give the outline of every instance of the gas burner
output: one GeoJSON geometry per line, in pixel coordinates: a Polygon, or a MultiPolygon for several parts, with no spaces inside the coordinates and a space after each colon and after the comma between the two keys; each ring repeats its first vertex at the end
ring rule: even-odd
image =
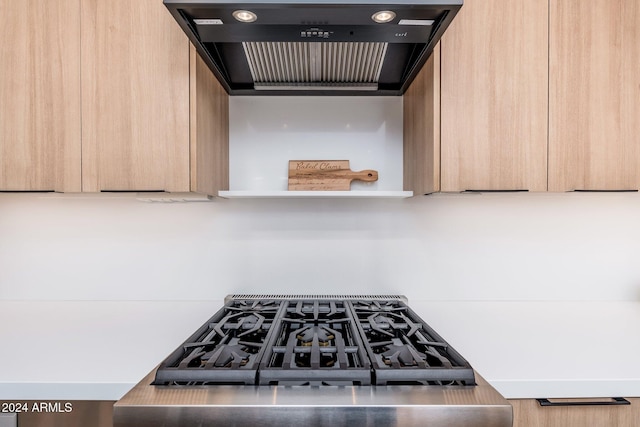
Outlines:
{"type": "Polygon", "coordinates": [[[399,384],[416,385],[474,384],[473,371],[465,360],[401,301],[378,302],[361,300],[350,303],[359,326],[374,372],[375,385],[399,384]]]}
{"type": "Polygon", "coordinates": [[[292,331],[286,347],[286,351],[294,355],[295,366],[299,368],[322,369],[335,367],[347,362],[341,352],[346,352],[346,347],[342,334],[325,325],[312,325],[296,330],[292,331]]]}
{"type": "Polygon", "coordinates": [[[384,346],[385,351],[381,353],[383,363],[394,368],[407,367],[425,367],[425,357],[418,352],[411,346],[404,344],[398,339],[393,339],[392,342],[384,346]]]}
{"type": "Polygon", "coordinates": [[[331,340],[335,339],[335,331],[333,331],[327,327],[323,326],[314,325],[312,326],[308,326],[297,331],[295,331],[296,335],[296,338],[300,341],[302,346],[309,346],[313,345],[314,339],[317,340],[318,345],[323,346],[330,346],[331,340]]]}
{"type": "Polygon", "coordinates": [[[289,300],[286,304],[279,322],[276,322],[269,346],[262,359],[259,370],[259,381],[260,385],[366,385],[371,384],[371,367],[350,307],[343,300],[289,300]]]}
{"type": "Polygon", "coordinates": [[[229,302],[203,325],[179,348],[163,361],[156,373],[154,384],[158,385],[177,384],[230,384],[255,385],[260,361],[265,351],[273,325],[284,306],[283,301],[266,299],[258,301],[246,300],[234,300],[229,302]]]}
{"type": "Polygon", "coordinates": [[[336,366],[336,358],[334,352],[323,352],[322,349],[327,347],[321,347],[315,356],[313,351],[297,351],[300,350],[306,350],[310,347],[303,347],[301,348],[296,348],[295,355],[295,366],[298,368],[307,368],[316,369],[331,368],[336,366]]]}
{"type": "Polygon", "coordinates": [[[251,354],[243,350],[247,347],[240,344],[230,344],[228,345],[221,345],[216,349],[203,355],[201,358],[201,366],[205,367],[210,366],[230,368],[233,369],[247,364],[250,358],[251,354]]]}

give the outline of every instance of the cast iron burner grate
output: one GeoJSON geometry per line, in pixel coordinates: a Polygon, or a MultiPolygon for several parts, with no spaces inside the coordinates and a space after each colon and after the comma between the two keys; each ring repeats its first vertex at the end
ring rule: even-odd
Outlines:
{"type": "Polygon", "coordinates": [[[252,301],[233,300],[229,302],[184,343],[162,362],[156,373],[154,385],[232,384],[253,385],[257,383],[258,368],[275,319],[286,303],[276,300],[252,301]]]}
{"type": "Polygon", "coordinates": [[[387,301],[378,296],[359,299],[352,296],[344,299],[320,298],[268,298],[256,299],[249,296],[245,299],[229,299],[223,308],[160,364],[153,385],[220,385],[224,384],[257,385],[319,386],[324,385],[476,385],[473,370],[469,364],[406,305],[403,298],[390,297],[387,301]]]}
{"type": "Polygon", "coordinates": [[[302,301],[287,301],[283,317],[274,325],[274,333],[261,363],[259,371],[259,384],[266,385],[369,385],[371,380],[370,364],[362,343],[351,311],[345,301],[300,300],[302,301]]]}
{"type": "Polygon", "coordinates": [[[377,304],[367,301],[359,301],[351,304],[373,368],[376,385],[409,384],[436,385],[475,385],[475,378],[472,367],[432,329],[401,301],[381,305],[380,310],[376,309],[377,304]]]}

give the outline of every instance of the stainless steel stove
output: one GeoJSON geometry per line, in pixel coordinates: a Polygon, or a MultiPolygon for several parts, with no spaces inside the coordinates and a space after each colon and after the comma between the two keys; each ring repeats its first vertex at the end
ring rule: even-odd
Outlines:
{"type": "Polygon", "coordinates": [[[114,427],[229,425],[289,425],[300,423],[337,426],[349,424],[379,426],[445,425],[450,426],[512,426],[512,409],[508,402],[473,370],[469,363],[409,308],[405,297],[384,295],[235,295],[227,297],[223,307],[114,406],[114,427]]]}

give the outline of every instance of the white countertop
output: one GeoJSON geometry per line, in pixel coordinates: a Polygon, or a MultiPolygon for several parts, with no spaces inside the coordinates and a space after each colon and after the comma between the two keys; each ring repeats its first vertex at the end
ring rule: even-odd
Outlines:
{"type": "MultiPolygon", "coordinates": [[[[442,302],[410,300],[408,305],[470,362],[474,369],[507,398],[564,397],[640,397],[640,302],[442,302]]],[[[42,399],[73,400],[117,400],[147,374],[222,306],[222,300],[195,302],[126,301],[0,301],[0,400],[42,399]]]]}
{"type": "Polygon", "coordinates": [[[409,305],[466,359],[486,379],[507,398],[599,397],[640,397],[640,302],[435,302],[409,301],[409,305]]]}

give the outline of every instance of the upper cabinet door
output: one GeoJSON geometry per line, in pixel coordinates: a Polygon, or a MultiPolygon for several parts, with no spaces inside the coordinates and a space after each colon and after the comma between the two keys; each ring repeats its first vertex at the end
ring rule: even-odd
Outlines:
{"type": "Polygon", "coordinates": [[[80,34],[80,0],[30,0],[18,1],[0,0],[0,191],[81,191],[80,150],[80,64],[79,60],[80,34]]]}
{"type": "Polygon", "coordinates": [[[548,0],[465,0],[464,5],[441,39],[441,191],[486,190],[516,190],[547,191],[548,49],[548,0]]]}
{"type": "Polygon", "coordinates": [[[419,194],[429,194],[440,190],[440,45],[437,44],[432,54],[403,97],[403,167],[404,189],[419,194]]]}
{"type": "Polygon", "coordinates": [[[140,190],[189,191],[189,46],[187,38],[164,6],[162,0],[82,0],[82,167],[83,191],[140,190]]]}
{"type": "Polygon", "coordinates": [[[229,96],[202,59],[196,52],[195,47],[191,44],[190,53],[190,65],[191,79],[190,98],[191,106],[190,110],[191,118],[191,191],[216,196],[219,191],[229,190],[229,96]]]}
{"type": "Polygon", "coordinates": [[[549,191],[586,190],[624,190],[640,188],[640,2],[636,0],[556,0],[551,2],[550,21],[550,100],[549,135],[549,191]]]}

